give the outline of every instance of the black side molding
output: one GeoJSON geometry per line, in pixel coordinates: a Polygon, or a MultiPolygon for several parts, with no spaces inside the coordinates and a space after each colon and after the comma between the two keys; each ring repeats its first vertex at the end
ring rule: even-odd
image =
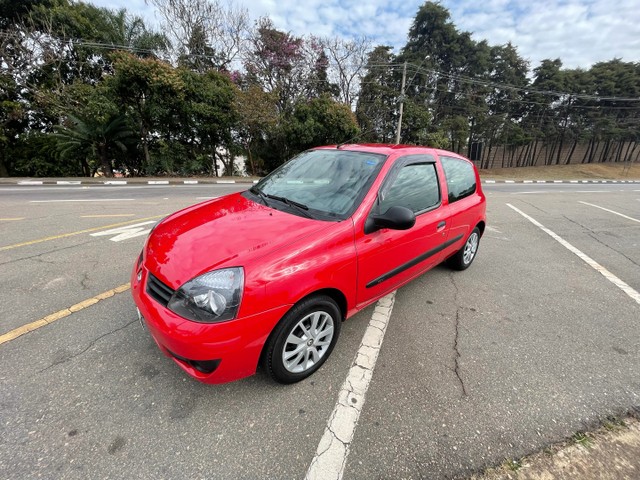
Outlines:
{"type": "Polygon", "coordinates": [[[462,235],[459,235],[454,238],[426,252],[404,264],[397,267],[366,284],[366,288],[370,288],[375,286],[410,268],[438,253],[451,245],[462,239],[462,235]]]}

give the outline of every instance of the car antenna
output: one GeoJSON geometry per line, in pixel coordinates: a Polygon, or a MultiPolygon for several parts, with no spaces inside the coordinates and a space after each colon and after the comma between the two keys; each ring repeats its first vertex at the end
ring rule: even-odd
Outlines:
{"type": "Polygon", "coordinates": [[[374,128],[373,128],[366,131],[361,131],[359,134],[348,140],[343,142],[336,145],[336,149],[339,149],[345,145],[349,144],[358,139],[374,131],[376,129],[374,128]]]}

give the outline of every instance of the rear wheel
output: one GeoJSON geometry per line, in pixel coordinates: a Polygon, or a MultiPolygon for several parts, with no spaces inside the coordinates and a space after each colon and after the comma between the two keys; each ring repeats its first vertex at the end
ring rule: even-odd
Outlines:
{"type": "Polygon", "coordinates": [[[324,363],[331,353],[339,335],[342,317],[339,307],[333,299],[324,295],[319,295],[310,297],[295,305],[282,319],[275,329],[268,341],[265,352],[264,361],[267,372],[275,380],[281,383],[288,384],[300,381],[314,373],[324,363]]]}
{"type": "Polygon", "coordinates": [[[471,265],[476,256],[479,245],[480,237],[480,230],[476,227],[472,231],[464,245],[459,251],[448,260],[448,265],[455,270],[465,270],[471,265]]]}

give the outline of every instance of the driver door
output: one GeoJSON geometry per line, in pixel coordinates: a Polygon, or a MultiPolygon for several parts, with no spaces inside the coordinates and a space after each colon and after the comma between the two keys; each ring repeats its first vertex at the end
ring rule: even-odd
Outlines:
{"type": "Polygon", "coordinates": [[[423,154],[409,156],[398,159],[380,188],[377,201],[369,215],[385,213],[391,206],[400,205],[410,209],[416,214],[416,224],[408,230],[395,230],[384,228],[367,233],[363,230],[356,233],[356,244],[358,263],[357,294],[357,304],[361,306],[393,290],[402,284],[437,264],[442,260],[442,251],[446,246],[449,225],[447,219],[448,206],[442,206],[441,187],[435,158],[430,155],[423,154]]]}

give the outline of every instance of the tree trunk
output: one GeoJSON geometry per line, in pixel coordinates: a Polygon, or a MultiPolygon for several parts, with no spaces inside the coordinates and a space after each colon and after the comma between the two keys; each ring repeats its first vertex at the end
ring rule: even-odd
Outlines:
{"type": "Polygon", "coordinates": [[[638,146],[638,143],[636,142],[635,141],[632,149],[630,153],[627,161],[630,162],[635,161],[633,158],[635,152],[638,146]]]}
{"type": "Polygon", "coordinates": [[[539,140],[536,138],[530,160],[528,165],[526,166],[533,166],[537,165],[537,157],[539,140]]]}
{"type": "Polygon", "coordinates": [[[108,158],[108,154],[106,146],[102,145],[99,149],[100,158],[103,174],[108,178],[113,178],[113,170],[110,159],[108,158]]]}
{"type": "Polygon", "coordinates": [[[572,146],[565,162],[565,164],[569,164],[571,163],[571,159],[574,153],[578,142],[577,138],[575,138],[572,146]]]}
{"type": "Polygon", "coordinates": [[[250,146],[247,146],[247,157],[251,171],[251,176],[256,176],[255,166],[253,161],[253,157],[251,151],[250,146]]]}
{"type": "Polygon", "coordinates": [[[630,154],[631,148],[634,144],[634,142],[628,142],[627,150],[626,151],[624,157],[624,161],[628,161],[629,158],[630,160],[630,154]]]}
{"type": "Polygon", "coordinates": [[[564,130],[562,134],[563,135],[561,135],[557,149],[556,160],[555,164],[558,165],[560,164],[560,159],[563,145],[564,135],[564,130]]]}
{"type": "Polygon", "coordinates": [[[143,120],[141,120],[140,127],[140,135],[143,148],[144,158],[144,164],[141,170],[146,170],[150,164],[150,156],[148,146],[148,142],[147,135],[148,131],[145,125],[143,120]]]}
{"type": "Polygon", "coordinates": [[[483,168],[487,169],[490,168],[491,151],[493,146],[492,143],[492,141],[490,141],[488,147],[487,152],[485,152],[486,156],[486,160],[484,164],[483,168]]]}
{"type": "Polygon", "coordinates": [[[600,141],[597,141],[597,143],[594,137],[592,148],[591,151],[589,155],[588,163],[593,163],[594,158],[597,151],[599,147],[600,143],[600,141]]]}
{"type": "Polygon", "coordinates": [[[80,159],[81,170],[83,175],[87,177],[91,176],[91,173],[89,165],[85,158],[84,157],[80,159]]]}
{"type": "Polygon", "coordinates": [[[593,138],[592,137],[589,141],[587,149],[585,152],[585,155],[584,155],[581,163],[583,164],[586,163],[589,156],[590,151],[592,147],[593,138]]]}
{"type": "Polygon", "coordinates": [[[5,164],[4,159],[4,155],[0,154],[0,177],[8,177],[9,175],[8,170],[5,164]]]}
{"type": "Polygon", "coordinates": [[[607,157],[609,152],[611,142],[610,138],[605,141],[605,144],[600,156],[600,163],[603,163],[607,161],[607,157]]]}
{"type": "Polygon", "coordinates": [[[549,149],[548,154],[545,160],[545,165],[552,165],[554,155],[556,146],[556,141],[554,140],[551,145],[549,149]]]}
{"type": "Polygon", "coordinates": [[[624,145],[624,141],[619,141],[618,143],[618,147],[616,150],[614,161],[616,163],[621,161],[621,158],[624,145]]]}

